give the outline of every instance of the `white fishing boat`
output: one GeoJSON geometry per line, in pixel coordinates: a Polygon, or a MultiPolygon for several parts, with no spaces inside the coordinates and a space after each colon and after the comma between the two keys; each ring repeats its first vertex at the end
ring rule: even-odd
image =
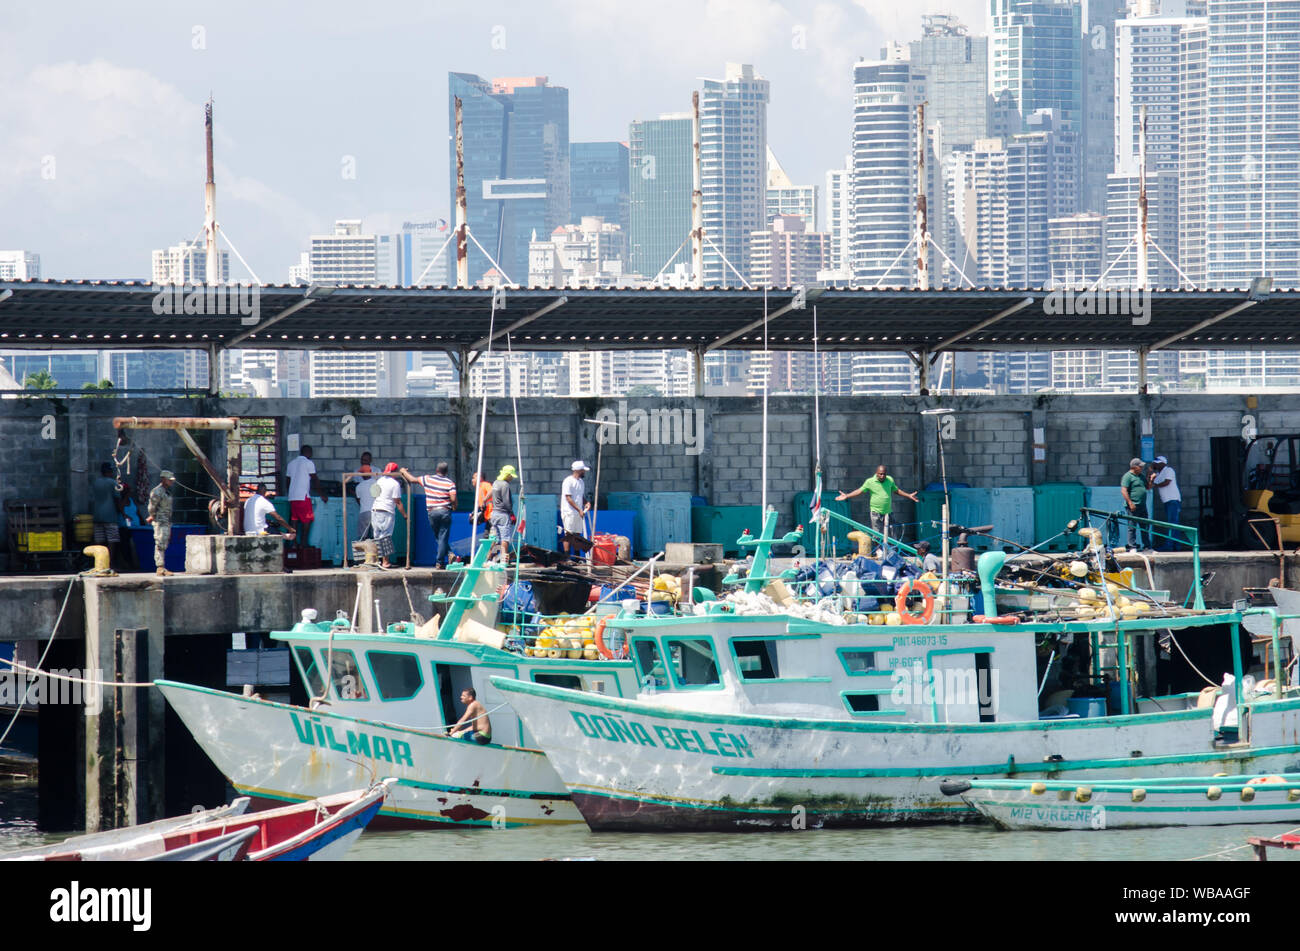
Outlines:
{"type": "Polygon", "coordinates": [[[1135,780],[1104,779],[1085,783],[1054,780],[1002,780],[982,779],[951,781],[942,785],[944,793],[962,799],[1001,829],[1098,831],[1169,826],[1206,826],[1240,824],[1295,823],[1300,819],[1300,774],[1152,777],[1135,780]]]}
{"type": "MultiPolygon", "coordinates": [[[[433,639],[415,635],[409,624],[391,625],[389,633],[352,633],[346,618],[332,623],[301,622],[291,631],[271,635],[290,647],[293,660],[315,702],[304,708],[166,680],[156,684],[211,760],[241,794],[271,801],[301,801],[366,786],[376,775],[397,779],[373,825],[383,828],[441,825],[508,827],[582,822],[563,784],[489,679],[492,673],[619,696],[636,691],[631,662],[594,658],[590,648],[557,647],[525,653],[503,649],[504,634],[495,630],[498,585],[507,579],[502,567],[486,564],[488,542],[481,544],[456,595],[430,598],[447,611],[433,639]],[[458,700],[466,687],[474,690],[490,716],[491,740],[485,744],[447,735],[465,708],[458,700]]],[[[592,616],[576,620],[575,642],[593,634],[592,616]]]]}
{"type": "Polygon", "coordinates": [[[1000,577],[1003,553],[987,553],[979,558],[980,598],[1001,612],[956,623],[833,625],[809,619],[718,614],[657,620],[621,619],[609,623],[627,631],[640,682],[653,688],[633,698],[599,696],[503,677],[493,677],[556,768],[592,829],[686,829],[731,830],[967,820],[977,815],[965,801],[943,795],[939,785],[945,778],[1004,777],[1070,781],[1300,771],[1300,694],[1287,687],[1284,670],[1257,692],[1243,676],[1238,610],[1181,609],[1151,600],[1147,611],[1114,610],[1108,588],[1103,615],[1062,607],[1091,575],[1014,586],[1000,577]],[[1198,694],[1135,699],[1130,678],[1135,636],[1168,631],[1181,638],[1222,637],[1231,645],[1232,671],[1213,707],[1200,706],[1198,694]],[[1053,652],[1074,641],[1089,643],[1095,671],[1109,653],[1119,671],[1118,715],[1040,717],[1038,651],[1051,643],[1053,652]],[[1010,615],[1006,595],[1024,607],[1010,615]]]}

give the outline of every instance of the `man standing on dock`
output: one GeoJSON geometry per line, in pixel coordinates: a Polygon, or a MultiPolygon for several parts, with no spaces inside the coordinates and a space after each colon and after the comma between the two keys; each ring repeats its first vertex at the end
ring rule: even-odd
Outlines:
{"type": "Polygon", "coordinates": [[[371,526],[372,506],[374,497],[372,489],[376,481],[375,477],[372,473],[372,455],[367,451],[362,453],[358,471],[367,475],[357,481],[355,491],[360,507],[358,522],[358,540],[365,540],[371,534],[371,526]]]}
{"type": "Polygon", "coordinates": [[[400,475],[409,483],[420,485],[424,489],[426,514],[436,541],[436,567],[442,569],[446,567],[449,555],[449,539],[452,522],[452,515],[457,502],[457,492],[455,482],[448,475],[450,464],[444,461],[437,464],[434,473],[417,478],[404,467],[399,470],[400,475]]]}
{"type": "Polygon", "coordinates": [[[165,568],[165,553],[170,540],[173,499],[170,490],[174,480],[174,474],[168,470],[163,470],[160,474],[160,483],[154,487],[149,496],[147,522],[153,526],[154,536],[156,573],[160,576],[168,576],[173,574],[165,568]]]}
{"type": "MultiPolygon", "coordinates": [[[[1125,473],[1121,480],[1120,486],[1128,511],[1132,515],[1144,518],[1148,516],[1146,497],[1148,492],[1149,480],[1142,474],[1146,464],[1139,458],[1133,458],[1130,462],[1129,471],[1125,473]]],[[[1130,519],[1128,530],[1128,546],[1131,551],[1150,550],[1148,526],[1130,519]]]]}
{"type": "Polygon", "coordinates": [[[497,480],[492,484],[490,524],[497,534],[501,549],[502,561],[507,567],[510,562],[510,551],[516,517],[513,508],[513,494],[510,482],[516,477],[516,469],[511,465],[504,465],[500,471],[497,480]]]}
{"type": "MultiPolygon", "coordinates": [[[[1163,521],[1176,524],[1180,522],[1181,504],[1181,495],[1174,468],[1168,465],[1167,456],[1156,456],[1152,467],[1153,471],[1148,480],[1151,487],[1156,491],[1163,506],[1163,521]]],[[[1182,540],[1182,533],[1171,529],[1170,536],[1161,547],[1160,551],[1174,551],[1182,540]]]]}
{"type": "MultiPolygon", "coordinates": [[[[585,536],[585,515],[590,509],[590,503],[585,500],[585,476],[588,470],[584,462],[580,460],[572,462],[570,475],[563,480],[560,502],[562,526],[566,534],[585,536]]],[[[570,554],[571,546],[567,536],[561,545],[566,555],[570,554]]]]}
{"type": "Polygon", "coordinates": [[[407,516],[401,500],[401,485],[395,477],[401,467],[395,462],[391,462],[386,465],[383,474],[376,483],[378,491],[374,498],[372,513],[372,525],[378,553],[381,559],[381,566],[386,569],[392,567],[390,558],[394,553],[393,535],[395,527],[395,512],[400,512],[404,520],[407,516]]]}
{"type": "Polygon", "coordinates": [[[845,493],[841,492],[837,497],[837,501],[845,501],[867,491],[870,496],[870,521],[872,529],[887,538],[891,537],[890,532],[890,517],[892,510],[892,495],[896,493],[917,502],[917,494],[907,492],[898,488],[894,480],[888,475],[885,464],[880,464],[872,477],[867,478],[859,488],[851,492],[845,493]]]}
{"type": "Polygon", "coordinates": [[[106,462],[101,464],[99,477],[93,481],[91,489],[93,528],[92,540],[94,544],[108,546],[111,555],[117,555],[121,535],[118,522],[121,511],[120,490],[111,464],[106,462]]]}
{"type": "Polygon", "coordinates": [[[314,520],[314,511],[310,495],[314,493],[320,498],[322,504],[326,504],[326,498],[318,483],[315,464],[312,460],[313,451],[311,445],[302,445],[301,454],[290,463],[286,469],[286,476],[289,482],[288,497],[290,504],[290,516],[293,521],[299,547],[306,546],[311,525],[314,520]]]}

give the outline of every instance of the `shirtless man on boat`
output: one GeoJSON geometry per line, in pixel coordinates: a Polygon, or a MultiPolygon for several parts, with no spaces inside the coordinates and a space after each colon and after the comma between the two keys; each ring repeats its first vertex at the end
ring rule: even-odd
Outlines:
{"type": "Polygon", "coordinates": [[[467,688],[461,692],[460,700],[466,707],[465,714],[451,727],[450,734],[453,738],[465,739],[481,744],[491,743],[491,727],[489,718],[481,702],[476,699],[476,693],[473,689],[467,688]]]}

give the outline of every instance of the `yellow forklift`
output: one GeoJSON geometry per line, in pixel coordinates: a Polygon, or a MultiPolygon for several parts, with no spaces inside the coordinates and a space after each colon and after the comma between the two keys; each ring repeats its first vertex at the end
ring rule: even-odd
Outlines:
{"type": "Polygon", "coordinates": [[[1224,548],[1266,550],[1293,549],[1300,545],[1300,434],[1260,435],[1247,440],[1236,437],[1212,437],[1211,442],[1211,485],[1200,487],[1202,526],[1209,544],[1224,548]]]}

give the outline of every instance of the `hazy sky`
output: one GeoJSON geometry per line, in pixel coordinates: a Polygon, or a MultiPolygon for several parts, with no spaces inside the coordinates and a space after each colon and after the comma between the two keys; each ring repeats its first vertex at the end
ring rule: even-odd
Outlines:
{"type": "MultiPolygon", "coordinates": [[[[542,75],[570,90],[570,140],[626,140],[629,120],[687,109],[699,77],[722,77],[725,62],[749,62],[772,83],[768,141],[796,183],[824,185],[824,171],[841,163],[851,141],[851,65],[863,55],[874,59],[885,41],[917,38],[922,12],[956,13],[975,34],[984,32],[983,0],[938,0],[934,3],[802,0],[607,0],[438,2],[318,0],[296,4],[226,0],[217,3],[54,0],[41,5],[5,0],[0,45],[0,248],[36,250],[47,278],[149,278],[151,250],[193,238],[203,223],[203,102],[210,93],[216,102],[217,219],[263,282],[284,282],[310,234],[330,231],[334,218],[361,217],[367,231],[397,230],[403,220],[451,217],[448,205],[446,73],[457,70],[491,76],[542,75]]],[[[232,258],[232,277],[248,277],[232,258]]]]}

